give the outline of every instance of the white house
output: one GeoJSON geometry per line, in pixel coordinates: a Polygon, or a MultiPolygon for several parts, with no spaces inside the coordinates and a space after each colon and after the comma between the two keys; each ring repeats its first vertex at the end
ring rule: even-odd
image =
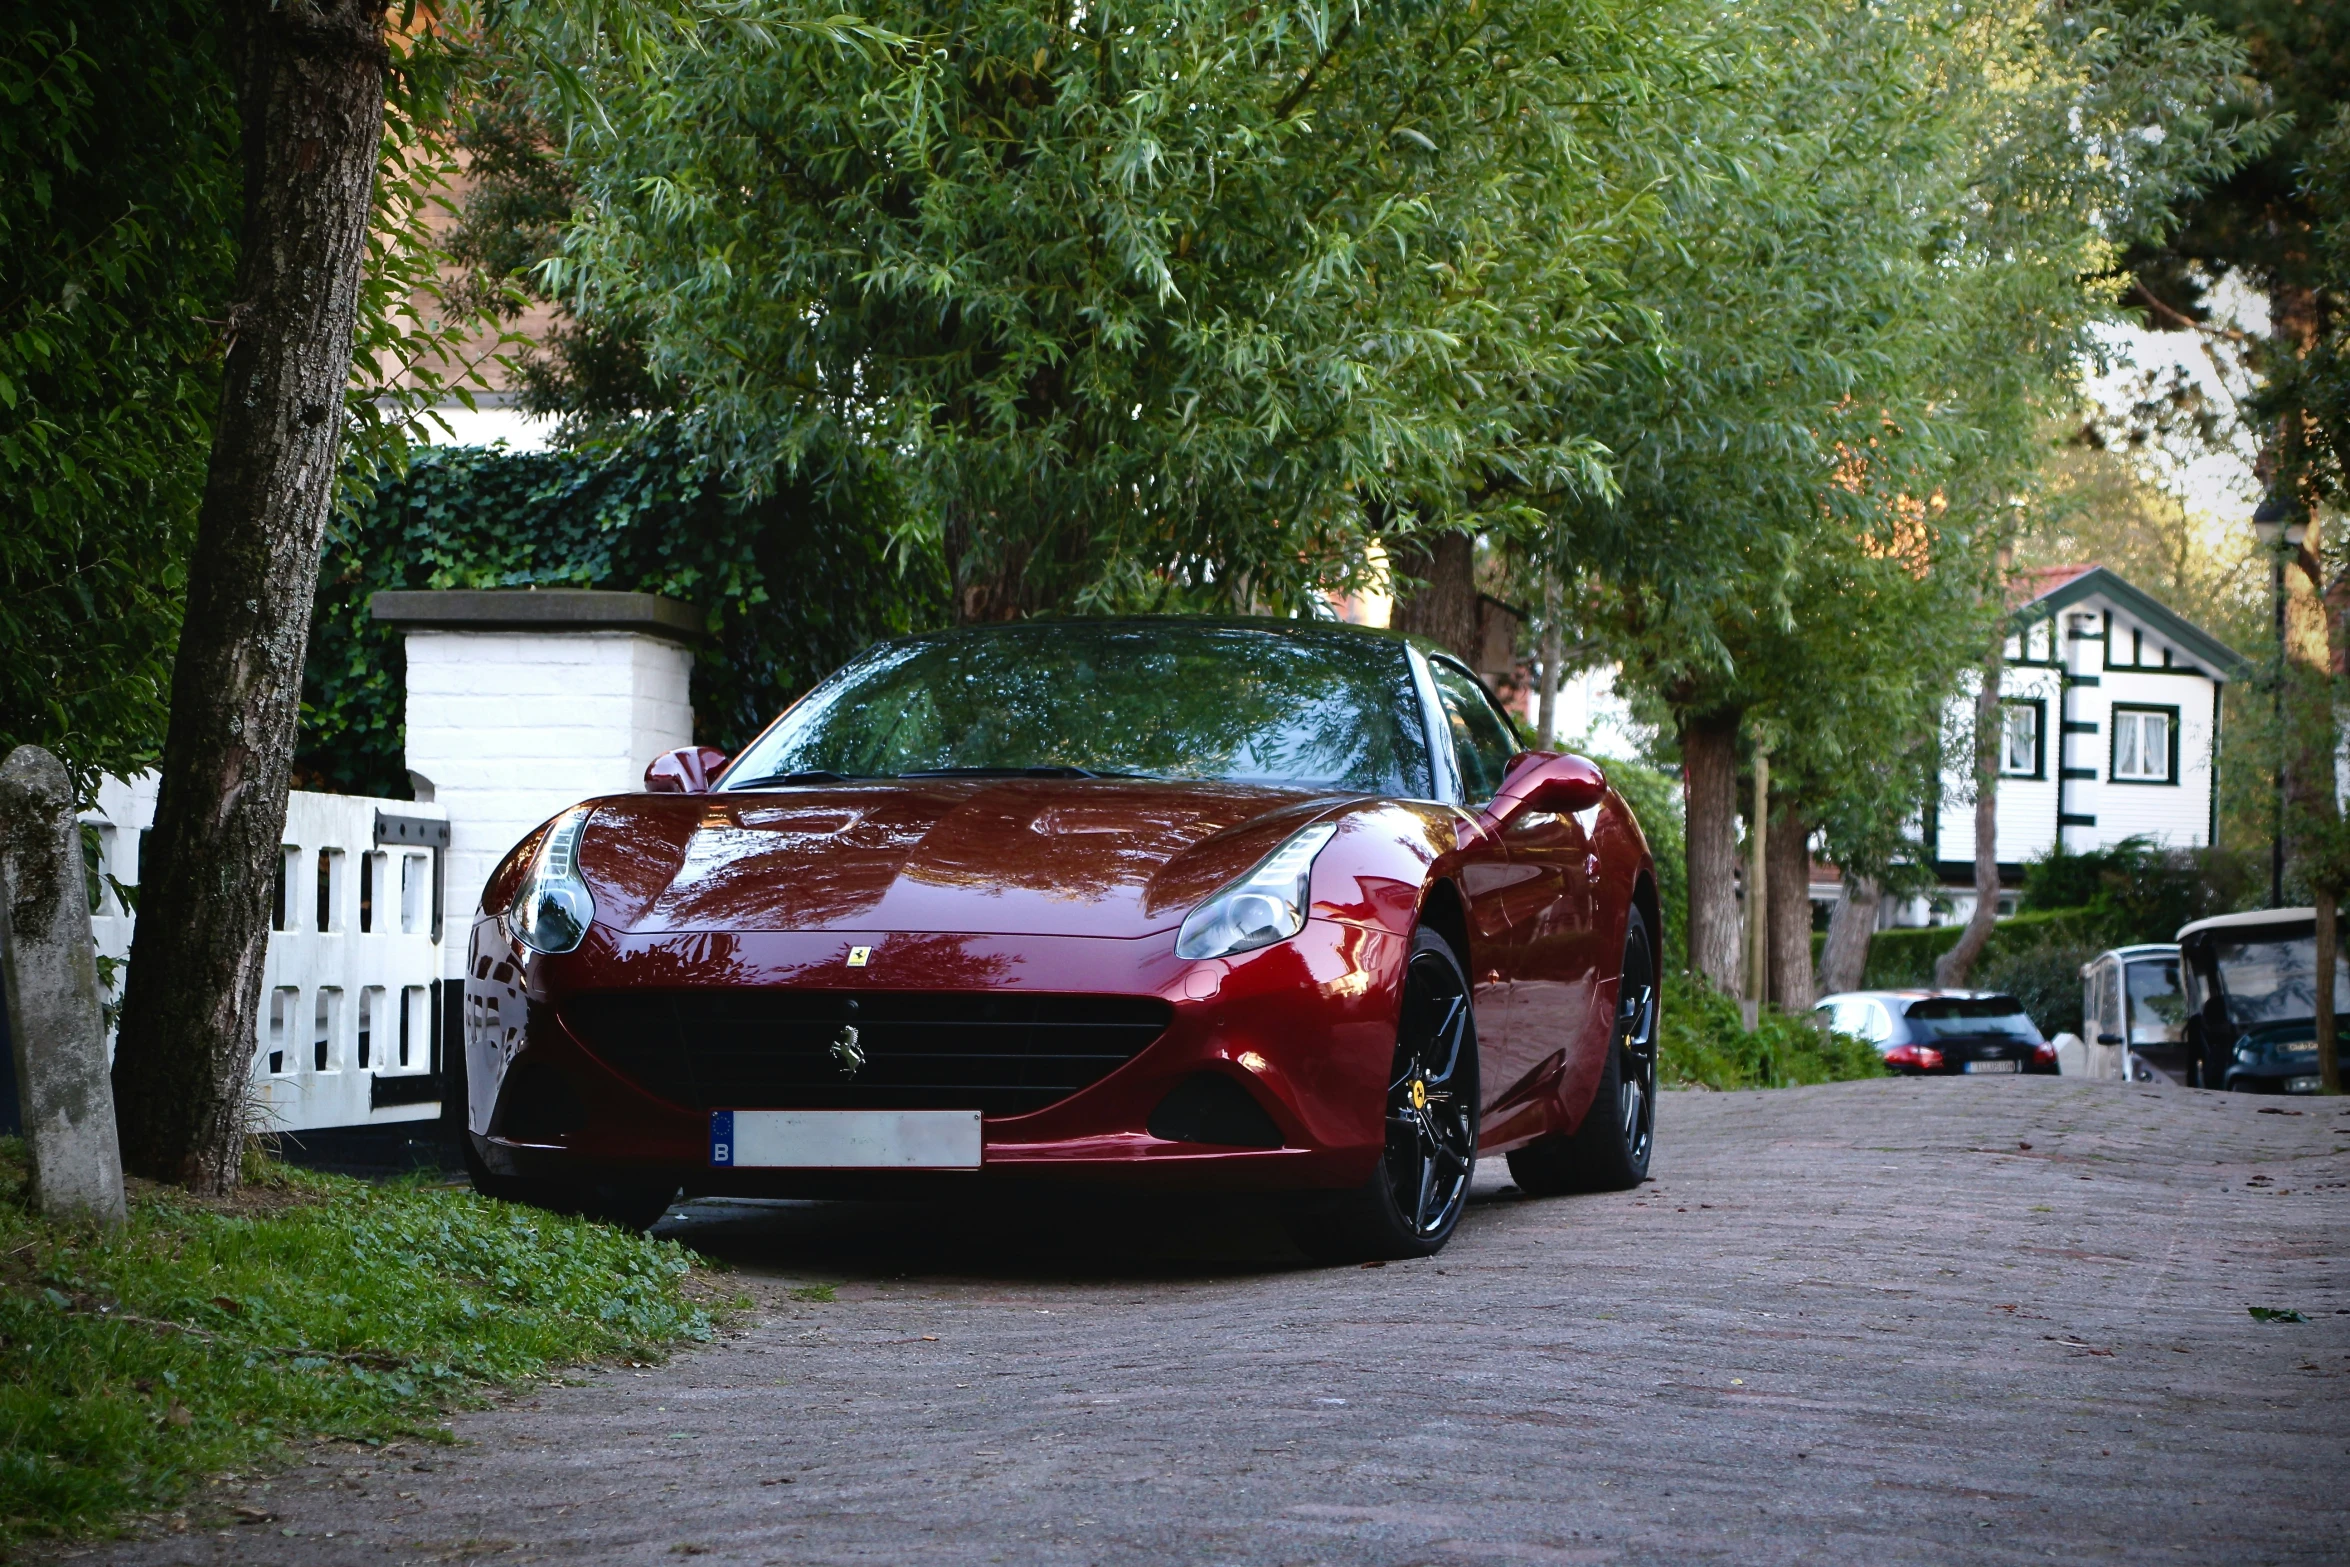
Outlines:
{"type": "MultiPolygon", "coordinates": [[[[2249,669],[2244,657],[2109,570],[2094,565],[2047,568],[2026,577],[2025,597],[2013,614],[2002,679],[2002,726],[1996,848],[2003,884],[2019,884],[2023,865],[2060,843],[2067,852],[2085,852],[2142,836],[2167,847],[2207,847],[2216,831],[2222,689],[2249,669]]],[[[1974,806],[1970,759],[1961,745],[1949,749],[1938,802],[1928,813],[1928,852],[1938,865],[1953,918],[1964,918],[1973,901],[1974,806]]],[[[1954,705],[1952,734],[1964,734],[1972,716],[1972,694],[1954,705]]]]}

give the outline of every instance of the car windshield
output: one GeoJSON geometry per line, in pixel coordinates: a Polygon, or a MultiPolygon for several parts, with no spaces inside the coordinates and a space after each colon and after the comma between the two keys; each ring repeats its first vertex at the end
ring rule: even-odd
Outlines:
{"type": "Polygon", "coordinates": [[[2183,1039],[2187,1005],[2180,989],[2180,963],[2176,957],[2134,960],[2125,966],[2131,1041],[2136,1044],[2176,1043],[2183,1039]]]}
{"type": "Polygon", "coordinates": [[[2042,1037],[2018,1000],[2010,996],[1926,998],[1912,1003],[1905,1014],[1914,1036],[1924,1041],[1993,1036],[2040,1042],[2042,1037]]]}
{"type": "Polygon", "coordinates": [[[1427,746],[1402,642],[1332,629],[1255,627],[1202,621],[1025,622],[906,640],[880,647],[821,686],[751,746],[729,772],[723,787],[737,789],[825,776],[860,778],[950,774],[1104,775],[1274,783],[1423,798],[1432,794],[1427,746]]]}
{"type": "MultiPolygon", "coordinates": [[[[2221,939],[2214,943],[2214,957],[2229,1019],[2240,1028],[2315,1018],[2315,936],[2305,935],[2296,938],[2231,940],[2221,939]]],[[[2350,996],[2350,966],[2336,955],[2336,996],[2350,996]]]]}

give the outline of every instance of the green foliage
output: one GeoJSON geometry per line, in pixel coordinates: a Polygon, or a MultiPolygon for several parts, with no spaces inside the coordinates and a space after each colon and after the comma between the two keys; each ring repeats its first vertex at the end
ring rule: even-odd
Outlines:
{"type": "Polygon", "coordinates": [[[132,771],[159,750],[184,579],[218,386],[214,331],[235,275],[238,135],[218,8],[188,0],[101,0],[66,8],[8,0],[0,10],[0,160],[10,172],[0,183],[0,511],[0,752],[37,742],[62,755],[86,788],[100,770],[132,771]]]}
{"type": "MultiPolygon", "coordinates": [[[[1655,864],[1660,912],[1664,926],[1661,938],[1665,969],[1676,973],[1685,968],[1688,897],[1682,789],[1679,780],[1653,767],[1633,760],[1599,759],[1610,783],[1623,795],[1642,828],[1655,864]]],[[[1562,742],[1566,749],[1576,749],[1571,742],[1562,742]]]]}
{"type": "Polygon", "coordinates": [[[2241,54],[2202,25],[2086,5],[1742,7],[1709,46],[1752,67],[1722,74],[1724,92],[1671,100],[1663,111],[1691,150],[1662,184],[1663,222],[1632,236],[1627,272],[1642,279],[1650,327],[1580,387],[1579,422],[1616,452],[1619,496],[1566,500],[1541,548],[1563,571],[1596,656],[1615,656],[1668,729],[1690,715],[1751,714],[1772,737],[1774,784],[1846,868],[1886,879],[1917,853],[1904,831],[1930,789],[1942,705],[1981,657],[2001,606],[1997,565],[2041,456],[2039,430],[2095,353],[2089,329],[2110,310],[2116,243],[2162,226],[2169,203],[2243,156],[2244,136],[2212,118],[2241,54]]]}
{"type": "Polygon", "coordinates": [[[1752,1034],[1744,1031],[1738,1003],[1693,976],[1668,972],[1661,999],[1659,1077],[1664,1086],[1701,1086],[1718,1090],[1785,1087],[1883,1076],[1887,1069],[1874,1047],[1858,1037],[1823,1032],[1806,1019],[1764,1007],[1752,1034]]]}
{"type": "MultiPolygon", "coordinates": [[[[1964,927],[1958,924],[1882,930],[1872,937],[1861,988],[1905,988],[1931,985],[1935,959],[1955,945],[1964,927]]],[[[1996,922],[1979,963],[1985,971],[2009,956],[2047,946],[2102,948],[2111,944],[2103,939],[2104,926],[2098,916],[2080,909],[2032,911],[1996,922]]]]}
{"type": "Polygon", "coordinates": [[[2179,928],[2188,922],[2237,909],[2252,889],[2249,868],[2240,855],[2212,849],[2164,849],[2144,837],[2135,837],[2101,850],[2079,853],[2052,851],[2026,865],[2022,901],[2024,910],[2078,909],[2084,911],[2097,938],[2107,945],[2173,941],[2179,928]]]}
{"type": "Polygon", "coordinates": [[[271,1458],[286,1444],[319,1435],[365,1440],[425,1430],[444,1408],[550,1369],[709,1336],[709,1320],[680,1293],[690,1260],[678,1246],[445,1188],[385,1187],[279,1171],[245,1215],[140,1194],[126,1229],[114,1235],[47,1225],[24,1211],[21,1145],[0,1144],[0,1244],[8,1258],[0,1282],[0,1538],[100,1528],[122,1513],[172,1505],[210,1473],[271,1458]]]}
{"type": "Polygon", "coordinates": [[[2034,945],[2001,949],[1977,966],[1972,982],[1976,988],[2015,996],[2046,1038],[2052,1038],[2059,1032],[2083,1033],[2083,987],[2080,969],[2098,954],[2107,944],[2052,941],[2034,945]]]}
{"type": "Polygon", "coordinates": [[[872,441],[902,463],[915,515],[949,560],[965,617],[1103,607],[1296,607],[1310,588],[1361,569],[1366,528],[1481,520],[1498,487],[1605,488],[1604,453],[1558,412],[1558,395],[1614,329],[1613,254],[1645,201],[1632,121],[1680,56],[1674,17],[1620,0],[1498,0],[1486,5],[1263,6],[1238,0],[1147,0],[1070,10],[886,0],[868,20],[915,43],[890,55],[794,35],[698,37],[639,79],[605,83],[609,123],[580,123],[568,148],[581,192],[573,226],[543,276],[586,319],[639,323],[651,377],[697,409],[691,429],[740,473],[788,472],[809,452],[872,441]]]}
{"type": "Polygon", "coordinates": [[[694,669],[697,739],[733,752],[759,731],[790,699],[872,640],[929,624],[944,612],[933,563],[919,554],[893,560],[870,515],[889,506],[889,490],[878,475],[792,482],[753,502],[729,495],[666,425],[655,424],[614,447],[570,453],[517,454],[474,448],[429,449],[335,523],[325,555],[309,650],[296,777],[302,786],[402,797],[409,792],[402,760],[404,653],[401,637],[369,619],[369,600],[380,589],[549,586],[608,588],[662,593],[702,611],[708,634],[694,669]]]}

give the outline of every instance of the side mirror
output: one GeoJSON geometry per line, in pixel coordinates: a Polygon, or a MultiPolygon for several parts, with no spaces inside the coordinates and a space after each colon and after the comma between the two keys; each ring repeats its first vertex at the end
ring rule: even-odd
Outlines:
{"type": "Polygon", "coordinates": [[[1567,814],[1592,808],[1604,800],[1608,786],[1603,770],[1586,758],[1569,754],[1525,753],[1513,766],[1485,812],[1487,819],[1498,824],[1529,810],[1567,814]]]}
{"type": "Polygon", "coordinates": [[[723,768],[728,759],[724,752],[705,746],[691,746],[666,752],[648,765],[644,775],[645,786],[649,792],[692,794],[708,792],[711,779],[723,768]]]}

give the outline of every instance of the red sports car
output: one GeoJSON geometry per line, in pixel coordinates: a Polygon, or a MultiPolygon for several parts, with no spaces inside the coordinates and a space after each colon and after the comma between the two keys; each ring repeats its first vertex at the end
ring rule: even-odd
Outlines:
{"type": "Polygon", "coordinates": [[[731,763],[706,748],[669,754],[648,770],[649,793],[594,799],[563,812],[517,845],[490,880],[472,932],[463,1055],[474,1181],[493,1194],[650,1222],[677,1193],[868,1194],[930,1182],[1052,1177],[1281,1193],[1300,1243],[1320,1257],[1432,1254],[1457,1226],[1478,1154],[1503,1152],[1527,1192],[1631,1187],[1645,1175],[1653,1131],[1660,925],[1652,862],[1635,816],[1589,760],[1526,750],[1481,682],[1447,654],[1396,634],[1327,623],[1168,618],[1011,623],[879,644],[795,703],[731,763]]]}

